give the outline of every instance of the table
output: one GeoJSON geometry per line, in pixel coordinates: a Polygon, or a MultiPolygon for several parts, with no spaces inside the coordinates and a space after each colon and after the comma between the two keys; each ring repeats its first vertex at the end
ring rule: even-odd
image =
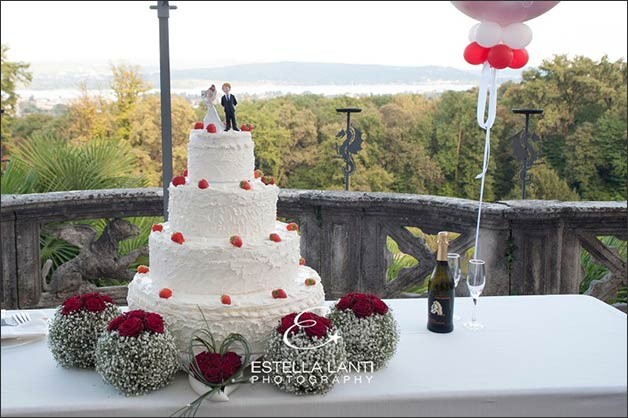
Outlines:
{"type": "MultiPolygon", "coordinates": [[[[456,322],[454,333],[434,334],[426,330],[426,299],[388,300],[402,331],[396,355],[387,368],[373,374],[371,383],[337,384],[327,395],[298,397],[286,394],[267,384],[244,385],[232,395],[229,403],[205,402],[196,416],[543,416],[627,416],[627,315],[592,297],[581,295],[552,295],[548,296],[521,296],[481,297],[479,301],[479,318],[487,327],[475,333],[461,326],[470,316],[472,304],[469,298],[457,298],[456,311],[464,319],[456,322]]],[[[170,386],[140,397],[125,397],[109,386],[92,370],[65,369],[57,366],[47,348],[44,338],[30,344],[2,349],[1,394],[1,416],[167,416],[196,397],[183,373],[170,386]]]]}

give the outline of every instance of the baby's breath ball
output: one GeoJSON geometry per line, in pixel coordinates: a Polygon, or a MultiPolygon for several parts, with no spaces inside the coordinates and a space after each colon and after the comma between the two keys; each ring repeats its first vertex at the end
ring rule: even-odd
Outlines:
{"type": "Polygon", "coordinates": [[[297,395],[314,394],[322,394],[328,392],[339,379],[337,371],[342,370],[346,362],[346,354],[343,341],[335,336],[335,328],[330,320],[312,313],[306,312],[297,318],[297,314],[293,313],[282,318],[280,325],[272,334],[267,345],[264,359],[270,367],[269,377],[271,382],[281,390],[297,395]],[[289,345],[283,340],[286,333],[289,345]]]}
{"type": "Polygon", "coordinates": [[[58,307],[50,323],[48,337],[48,345],[53,356],[59,365],[66,367],[73,367],[90,368],[94,366],[94,356],[96,344],[99,336],[107,327],[110,321],[120,314],[120,310],[109,296],[95,292],[72,297],[66,300],[62,305],[58,307]]]}
{"type": "Polygon", "coordinates": [[[146,312],[142,310],[134,310],[119,316],[112,321],[98,340],[96,348],[96,370],[104,380],[126,395],[138,395],[158,389],[170,383],[180,367],[178,351],[173,336],[165,329],[163,318],[159,314],[146,312]]]}
{"type": "Polygon", "coordinates": [[[334,307],[329,317],[337,327],[345,343],[348,360],[352,362],[372,362],[373,370],[377,370],[383,367],[392,357],[396,350],[399,338],[398,326],[388,306],[380,299],[373,295],[356,293],[351,293],[340,300],[334,307]]]}

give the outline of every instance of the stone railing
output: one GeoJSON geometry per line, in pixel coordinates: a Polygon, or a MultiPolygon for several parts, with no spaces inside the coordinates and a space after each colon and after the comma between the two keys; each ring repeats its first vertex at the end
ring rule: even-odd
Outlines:
{"type": "MultiPolygon", "coordinates": [[[[419,227],[426,235],[445,230],[460,234],[450,245],[451,251],[463,253],[474,245],[478,201],[423,195],[329,191],[281,190],[277,215],[300,223],[302,232],[301,251],[308,264],[320,272],[328,299],[338,298],[350,291],[367,291],[386,297],[409,296],[404,292],[410,287],[421,283],[434,267],[434,257],[423,238],[415,236],[407,227],[419,227]],[[419,262],[413,267],[402,269],[394,280],[386,279],[391,260],[387,245],[388,236],[396,241],[401,251],[416,258],[419,262]]],[[[604,300],[613,300],[619,287],[626,285],[626,261],[596,237],[610,235],[626,241],[628,234],[627,202],[505,201],[483,205],[479,256],[487,262],[488,277],[484,295],[578,293],[582,281],[581,250],[585,249],[601,264],[609,269],[608,276],[594,283],[587,292],[604,300]]],[[[135,216],[158,216],[162,214],[161,188],[63,192],[26,195],[2,195],[1,213],[2,263],[2,308],[50,306],[59,301],[43,290],[39,242],[41,226],[51,222],[135,216]]],[[[101,289],[123,303],[126,296],[125,285],[101,289]]],[[[458,286],[458,291],[464,295],[465,286],[458,286]]]]}

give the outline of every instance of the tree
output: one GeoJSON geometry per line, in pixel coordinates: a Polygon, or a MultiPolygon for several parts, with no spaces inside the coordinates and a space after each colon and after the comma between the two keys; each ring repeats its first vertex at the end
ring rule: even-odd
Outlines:
{"type": "Polygon", "coordinates": [[[28,71],[30,64],[22,62],[13,62],[8,60],[8,52],[9,48],[6,44],[1,44],[1,106],[3,112],[1,123],[1,129],[3,140],[6,141],[10,139],[10,133],[9,129],[11,121],[15,117],[18,97],[16,90],[19,83],[27,84],[32,81],[32,74],[28,71]]]}
{"type": "Polygon", "coordinates": [[[124,140],[128,139],[131,133],[131,116],[135,110],[137,104],[141,95],[145,93],[150,89],[150,85],[144,81],[141,75],[139,66],[132,66],[124,64],[117,66],[112,66],[112,71],[113,79],[111,87],[115,94],[116,100],[113,108],[117,130],[117,137],[124,140]]]}
{"type": "MultiPolygon", "coordinates": [[[[528,173],[531,179],[528,183],[526,188],[527,198],[532,199],[549,200],[572,201],[580,200],[578,193],[574,190],[570,189],[567,183],[559,177],[555,171],[544,162],[540,162],[532,167],[528,173]]],[[[522,192],[519,180],[509,197],[511,199],[521,199],[522,192]]]]}

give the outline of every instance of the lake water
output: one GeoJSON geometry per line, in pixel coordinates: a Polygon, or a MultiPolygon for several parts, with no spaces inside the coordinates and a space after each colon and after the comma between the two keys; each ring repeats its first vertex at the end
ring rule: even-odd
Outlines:
{"type": "MultiPolygon", "coordinates": [[[[274,97],[289,94],[299,94],[308,93],[329,96],[338,96],[342,95],[355,96],[382,95],[404,93],[427,94],[436,94],[447,90],[462,91],[477,86],[477,84],[440,83],[436,82],[428,84],[381,84],[363,85],[359,84],[353,85],[297,85],[262,83],[249,84],[245,83],[234,85],[233,90],[234,94],[261,98],[274,97]]],[[[25,89],[16,91],[24,101],[32,97],[38,102],[47,102],[51,104],[63,103],[80,96],[81,92],[77,89],[58,89],[42,90],[25,89]]],[[[172,93],[200,98],[200,91],[209,87],[204,85],[198,85],[197,87],[181,88],[172,88],[172,93]]],[[[109,89],[102,90],[88,90],[88,94],[101,95],[107,98],[114,98],[113,91],[109,89]]],[[[158,89],[154,89],[150,92],[158,92],[158,89]]]]}

